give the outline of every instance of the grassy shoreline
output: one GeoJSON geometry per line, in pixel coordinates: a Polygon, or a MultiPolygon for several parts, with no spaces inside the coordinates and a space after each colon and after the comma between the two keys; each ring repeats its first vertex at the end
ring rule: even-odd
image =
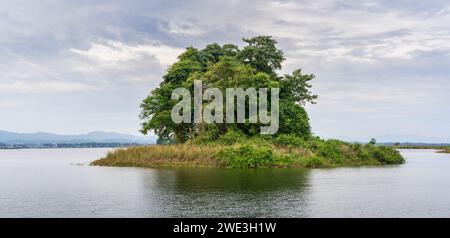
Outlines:
{"type": "Polygon", "coordinates": [[[213,157],[220,149],[216,147],[195,147],[184,144],[178,145],[156,145],[142,146],[118,149],[108,152],[107,156],[91,163],[91,165],[98,166],[125,167],[216,167],[216,162],[213,157]]]}
{"type": "Polygon", "coordinates": [[[398,151],[391,147],[384,146],[353,144],[335,140],[319,140],[304,141],[294,137],[287,136],[271,140],[260,139],[242,142],[223,143],[219,142],[203,144],[190,143],[171,145],[158,145],[134,147],[119,149],[109,152],[106,157],[93,162],[91,165],[98,166],[127,167],[206,167],[229,168],[320,168],[362,166],[369,165],[403,164],[405,160],[398,151]]]}

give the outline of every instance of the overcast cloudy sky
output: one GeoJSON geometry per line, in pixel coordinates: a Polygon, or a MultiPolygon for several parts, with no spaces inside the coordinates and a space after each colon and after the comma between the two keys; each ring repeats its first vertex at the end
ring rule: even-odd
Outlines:
{"type": "Polygon", "coordinates": [[[0,130],[23,132],[83,133],[94,130],[100,130],[139,134],[138,103],[160,82],[165,70],[186,46],[202,47],[211,42],[241,44],[241,38],[259,35],[273,35],[287,57],[282,74],[301,67],[304,72],[316,74],[314,90],[320,97],[317,105],[308,106],[314,132],[323,137],[363,138],[378,135],[420,135],[428,137],[450,138],[450,3],[446,1],[393,0],[379,1],[211,1],[71,1],[41,0],[37,1],[0,0],[0,130]]]}

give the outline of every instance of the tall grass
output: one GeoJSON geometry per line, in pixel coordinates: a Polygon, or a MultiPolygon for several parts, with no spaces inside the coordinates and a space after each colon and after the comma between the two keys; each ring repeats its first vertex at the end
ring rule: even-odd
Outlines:
{"type": "Polygon", "coordinates": [[[176,145],[157,145],[134,147],[124,149],[120,149],[109,152],[106,157],[93,162],[92,165],[107,166],[126,166],[141,167],[182,166],[211,167],[217,166],[217,161],[213,158],[223,147],[219,145],[215,146],[202,146],[187,144],[180,144],[176,145]]]}

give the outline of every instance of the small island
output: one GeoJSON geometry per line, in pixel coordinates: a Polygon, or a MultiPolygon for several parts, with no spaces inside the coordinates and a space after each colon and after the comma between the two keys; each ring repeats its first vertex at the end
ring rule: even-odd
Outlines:
{"type": "Polygon", "coordinates": [[[146,134],[152,130],[158,137],[158,145],[131,147],[112,151],[104,158],[93,162],[92,165],[103,166],[164,167],[208,167],[231,168],[278,168],[301,167],[313,168],[347,166],[401,164],[406,161],[394,147],[377,145],[375,139],[365,144],[352,143],[331,139],[321,139],[313,134],[305,107],[307,103],[316,103],[318,96],[312,93],[310,81],[316,76],[309,74],[303,74],[300,68],[291,74],[281,75],[277,73],[285,59],[283,52],[276,47],[277,42],[269,36],[259,36],[248,39],[243,39],[246,44],[242,49],[235,45],[229,44],[221,45],[211,44],[200,50],[190,47],[178,57],[178,61],[169,67],[159,87],[153,90],[141,105],[142,132],[146,134]],[[279,88],[279,127],[275,134],[265,135],[259,130],[264,123],[249,123],[248,119],[242,123],[174,123],[171,117],[171,111],[178,101],[171,99],[172,91],[182,87],[194,92],[194,84],[195,80],[201,80],[206,88],[218,88],[224,92],[228,88],[279,88]]]}

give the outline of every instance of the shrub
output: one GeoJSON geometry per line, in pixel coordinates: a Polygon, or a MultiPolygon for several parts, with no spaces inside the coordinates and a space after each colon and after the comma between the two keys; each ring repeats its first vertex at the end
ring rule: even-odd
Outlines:
{"type": "Polygon", "coordinates": [[[246,136],[241,132],[236,130],[228,130],[225,134],[220,136],[218,140],[219,143],[227,145],[230,145],[238,143],[242,143],[246,140],[246,136]]]}
{"type": "Polygon", "coordinates": [[[367,160],[371,158],[370,152],[362,147],[359,147],[357,150],[357,159],[363,160],[367,160]]]}
{"type": "Polygon", "coordinates": [[[325,160],[326,159],[315,156],[314,156],[307,158],[305,161],[305,166],[309,168],[316,168],[323,167],[325,164],[325,160]]]}
{"type": "Polygon", "coordinates": [[[249,168],[268,167],[272,167],[274,164],[274,157],[272,149],[268,147],[256,147],[249,145],[245,145],[234,148],[236,147],[226,148],[219,152],[217,156],[222,167],[233,168],[249,168]]]}
{"type": "Polygon", "coordinates": [[[294,159],[292,155],[282,155],[274,154],[274,158],[273,165],[270,167],[290,167],[293,165],[294,159]]]}
{"type": "Polygon", "coordinates": [[[303,107],[293,102],[280,101],[280,106],[280,122],[279,120],[280,127],[278,131],[279,134],[286,134],[290,133],[295,135],[304,139],[309,139],[311,135],[311,128],[309,123],[309,119],[308,115],[306,111],[303,107]]]}
{"type": "Polygon", "coordinates": [[[391,147],[381,146],[369,146],[370,150],[369,148],[372,157],[381,163],[386,164],[400,164],[405,162],[405,160],[398,151],[391,147]]]}
{"type": "Polygon", "coordinates": [[[318,145],[317,152],[319,156],[338,164],[342,163],[342,162],[345,158],[345,156],[342,149],[343,145],[346,145],[342,142],[337,140],[329,140],[318,143],[318,145]]]}
{"type": "Polygon", "coordinates": [[[191,141],[192,143],[197,144],[208,144],[217,140],[219,136],[219,130],[215,124],[205,124],[202,129],[191,141]]]}
{"type": "Polygon", "coordinates": [[[281,134],[283,135],[279,135],[276,139],[275,137],[275,142],[277,145],[281,145],[290,146],[290,145],[295,146],[305,146],[305,140],[301,138],[291,134],[281,134]]]}

